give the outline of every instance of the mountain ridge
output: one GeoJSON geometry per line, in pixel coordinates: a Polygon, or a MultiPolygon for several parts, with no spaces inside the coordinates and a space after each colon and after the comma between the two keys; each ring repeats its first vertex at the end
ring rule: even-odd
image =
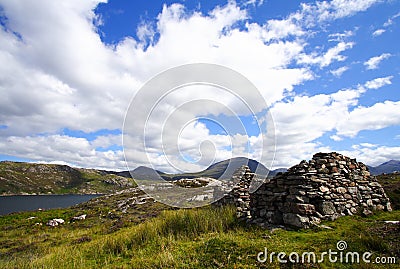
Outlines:
{"type": "MultiPolygon", "coordinates": [[[[236,157],[229,159],[225,160],[215,163],[211,165],[207,168],[201,171],[192,173],[169,174],[145,166],[141,166],[135,169],[131,171],[111,172],[117,175],[136,178],[131,174],[135,175],[139,180],[141,175],[144,175],[143,179],[149,179],[153,180],[159,176],[165,180],[178,180],[184,178],[206,177],[219,178],[222,174],[222,173],[214,170],[221,170],[220,166],[226,166],[227,161],[240,159],[241,164],[246,162],[243,160],[248,158],[242,157],[236,157]],[[149,172],[156,176],[154,178],[150,177],[142,172],[139,173],[137,170],[138,168],[152,170],[154,172],[149,172]],[[154,174],[155,170],[157,174],[154,174]]],[[[400,170],[400,161],[396,160],[390,160],[377,166],[367,166],[372,175],[378,175],[392,173],[400,170]]],[[[287,171],[287,168],[278,168],[273,170],[269,170],[262,164],[252,159],[248,159],[249,160],[247,164],[250,168],[250,170],[254,173],[256,169],[257,164],[261,165],[259,169],[262,171],[261,175],[263,176],[268,175],[268,177],[272,177],[279,173],[283,173],[287,171]]],[[[226,177],[231,176],[234,171],[229,171],[226,173],[226,177]]],[[[231,170],[235,170],[240,167],[234,164],[231,168],[237,168],[231,170]]]]}
{"type": "Polygon", "coordinates": [[[117,175],[124,175],[126,176],[128,172],[132,178],[136,179],[149,180],[159,180],[161,176],[161,178],[168,181],[172,181],[181,179],[185,178],[190,179],[202,177],[209,177],[217,179],[219,178],[224,179],[231,178],[234,172],[243,165],[247,165],[254,174],[256,171],[259,176],[267,176],[270,172],[264,165],[260,163],[255,160],[242,157],[236,157],[230,159],[224,160],[213,164],[203,170],[198,172],[188,173],[170,174],[166,173],[144,166],[140,166],[135,169],[130,171],[116,172],[117,175]]]}
{"type": "Polygon", "coordinates": [[[374,175],[388,174],[390,173],[399,172],[400,170],[400,161],[398,160],[390,160],[388,161],[383,163],[379,165],[374,167],[372,166],[367,166],[371,174],[374,175]]]}

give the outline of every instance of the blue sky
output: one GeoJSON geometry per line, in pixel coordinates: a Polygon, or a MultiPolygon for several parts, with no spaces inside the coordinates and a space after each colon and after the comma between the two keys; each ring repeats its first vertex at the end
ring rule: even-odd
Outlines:
{"type": "MultiPolygon", "coordinates": [[[[99,4],[95,11],[97,14],[101,14],[102,19],[105,23],[99,27],[102,40],[106,43],[112,44],[117,43],[122,40],[127,36],[134,36],[137,38],[136,27],[142,23],[156,23],[157,17],[161,12],[164,5],[170,5],[176,3],[184,5],[188,13],[195,12],[201,12],[205,14],[211,11],[217,6],[223,6],[227,4],[227,0],[209,1],[193,1],[189,0],[173,1],[162,1],[140,2],[136,3],[128,1],[118,0],[113,0],[103,4],[99,4]]],[[[300,2],[296,1],[268,1],[264,4],[258,3],[251,4],[246,1],[236,1],[237,5],[247,9],[254,22],[263,23],[269,19],[275,19],[284,18],[287,14],[296,10],[299,6],[300,2]]]]}
{"type": "MultiPolygon", "coordinates": [[[[272,168],[291,166],[319,151],[338,151],[373,166],[392,159],[400,160],[400,52],[398,44],[400,29],[400,1],[392,0],[283,1],[275,0],[231,1],[128,1],[118,0],[12,1],[0,0],[0,94],[0,160],[15,160],[67,164],[75,166],[119,170],[126,169],[122,140],[124,119],[130,101],[145,83],[160,72],[179,65],[199,62],[223,65],[242,74],[254,84],[268,105],[254,112],[261,121],[263,108],[268,110],[274,121],[256,122],[250,113],[240,110],[240,100],[212,88],[176,91],[163,101],[148,123],[149,129],[146,149],[139,135],[143,130],[137,130],[137,147],[130,148],[128,160],[130,169],[140,165],[150,165],[167,172],[200,170],[213,162],[236,156],[247,156],[259,160],[262,154],[271,154],[273,140],[264,129],[274,127],[276,142],[275,160],[272,168]],[[208,99],[220,105],[196,107],[186,111],[181,107],[187,100],[208,99]],[[188,122],[178,121],[165,125],[172,108],[194,119],[188,122]],[[245,129],[235,128],[232,123],[239,119],[245,129]],[[225,112],[226,107],[236,109],[234,115],[225,112]],[[261,146],[262,138],[267,136],[268,146],[261,146]],[[174,151],[174,144],[180,152],[174,151]]],[[[143,100],[143,106],[154,106],[150,101],[143,100]]],[[[249,93],[244,99],[255,98],[249,93]]]]}

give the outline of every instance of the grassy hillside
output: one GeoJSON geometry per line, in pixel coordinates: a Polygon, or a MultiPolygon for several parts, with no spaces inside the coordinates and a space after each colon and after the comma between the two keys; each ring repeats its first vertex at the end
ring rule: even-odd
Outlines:
{"type": "Polygon", "coordinates": [[[385,190],[386,193],[389,197],[391,201],[392,205],[394,209],[400,210],[400,173],[393,173],[391,174],[385,174],[377,176],[377,178],[379,182],[385,190]]]}
{"type": "MultiPolygon", "coordinates": [[[[377,212],[369,217],[353,216],[342,217],[333,222],[326,221],[321,224],[331,228],[314,227],[313,229],[293,231],[281,229],[268,230],[253,226],[248,226],[237,221],[234,207],[186,209],[178,210],[156,202],[136,187],[118,193],[102,196],[72,208],[30,212],[0,216],[0,268],[400,268],[400,225],[396,223],[388,223],[384,221],[400,221],[400,211],[386,212],[377,212]],[[257,261],[257,254],[267,248],[268,252],[302,253],[312,251],[318,255],[330,249],[337,251],[336,244],[342,240],[348,242],[346,252],[372,252],[371,261],[378,257],[395,257],[397,264],[374,264],[330,263],[327,258],[322,263],[310,264],[279,264],[276,255],[271,265],[269,262],[261,263],[257,261]],[[64,224],[54,227],[45,226],[46,222],[54,217],[66,220],[64,224]],[[88,215],[85,220],[72,221],[72,217],[83,214],[88,215]]],[[[399,180],[399,174],[378,178],[396,207],[400,204],[396,198],[399,180]]]]}
{"type": "Polygon", "coordinates": [[[107,173],[99,170],[74,168],[65,165],[47,164],[40,164],[4,161],[6,162],[0,162],[0,195],[15,194],[40,194],[87,193],[109,193],[128,188],[134,186],[134,180],[107,173]]]}
{"type": "Polygon", "coordinates": [[[373,260],[377,257],[397,257],[397,263],[400,258],[400,225],[385,223],[386,220],[400,220],[400,211],[388,212],[381,212],[369,217],[351,216],[339,218],[336,222],[323,222],[332,229],[316,228],[307,230],[293,231],[278,229],[271,231],[237,222],[235,215],[235,208],[230,207],[216,208],[209,207],[194,209],[176,210],[150,200],[143,203],[131,203],[128,212],[123,213],[119,205],[135,197],[140,201],[144,194],[139,192],[125,192],[100,198],[73,208],[23,213],[0,217],[0,268],[272,268],[341,268],[399,268],[399,265],[352,264],[330,263],[326,259],[324,263],[313,264],[279,265],[275,256],[273,264],[257,262],[257,254],[267,248],[269,252],[301,252],[312,251],[319,254],[330,249],[336,250],[336,243],[341,240],[347,241],[348,246],[347,250],[360,252],[371,251],[373,260]],[[68,221],[64,225],[54,227],[34,224],[43,223],[52,218],[62,218],[68,221]],[[84,220],[67,223],[70,218],[80,214],[85,214],[89,216],[84,220]]]}

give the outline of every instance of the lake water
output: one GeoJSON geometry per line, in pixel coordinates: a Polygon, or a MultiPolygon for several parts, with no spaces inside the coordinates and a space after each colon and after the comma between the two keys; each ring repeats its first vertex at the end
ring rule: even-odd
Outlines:
{"type": "Polygon", "coordinates": [[[72,206],[81,203],[85,202],[91,199],[100,196],[98,195],[83,195],[69,194],[67,195],[26,195],[4,196],[0,196],[0,215],[3,215],[15,212],[28,211],[38,210],[39,208],[43,209],[64,208],[72,206]]]}

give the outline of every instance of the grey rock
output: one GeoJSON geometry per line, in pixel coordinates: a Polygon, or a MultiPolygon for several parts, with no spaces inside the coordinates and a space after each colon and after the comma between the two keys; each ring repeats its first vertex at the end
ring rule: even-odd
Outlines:
{"type": "Polygon", "coordinates": [[[332,215],[336,213],[336,209],[333,203],[332,202],[324,201],[318,207],[317,205],[318,211],[322,213],[322,215],[332,215]]]}
{"type": "Polygon", "coordinates": [[[288,213],[284,214],[283,215],[283,220],[284,224],[300,228],[308,227],[309,225],[309,218],[307,217],[302,216],[298,214],[288,213]]]}

